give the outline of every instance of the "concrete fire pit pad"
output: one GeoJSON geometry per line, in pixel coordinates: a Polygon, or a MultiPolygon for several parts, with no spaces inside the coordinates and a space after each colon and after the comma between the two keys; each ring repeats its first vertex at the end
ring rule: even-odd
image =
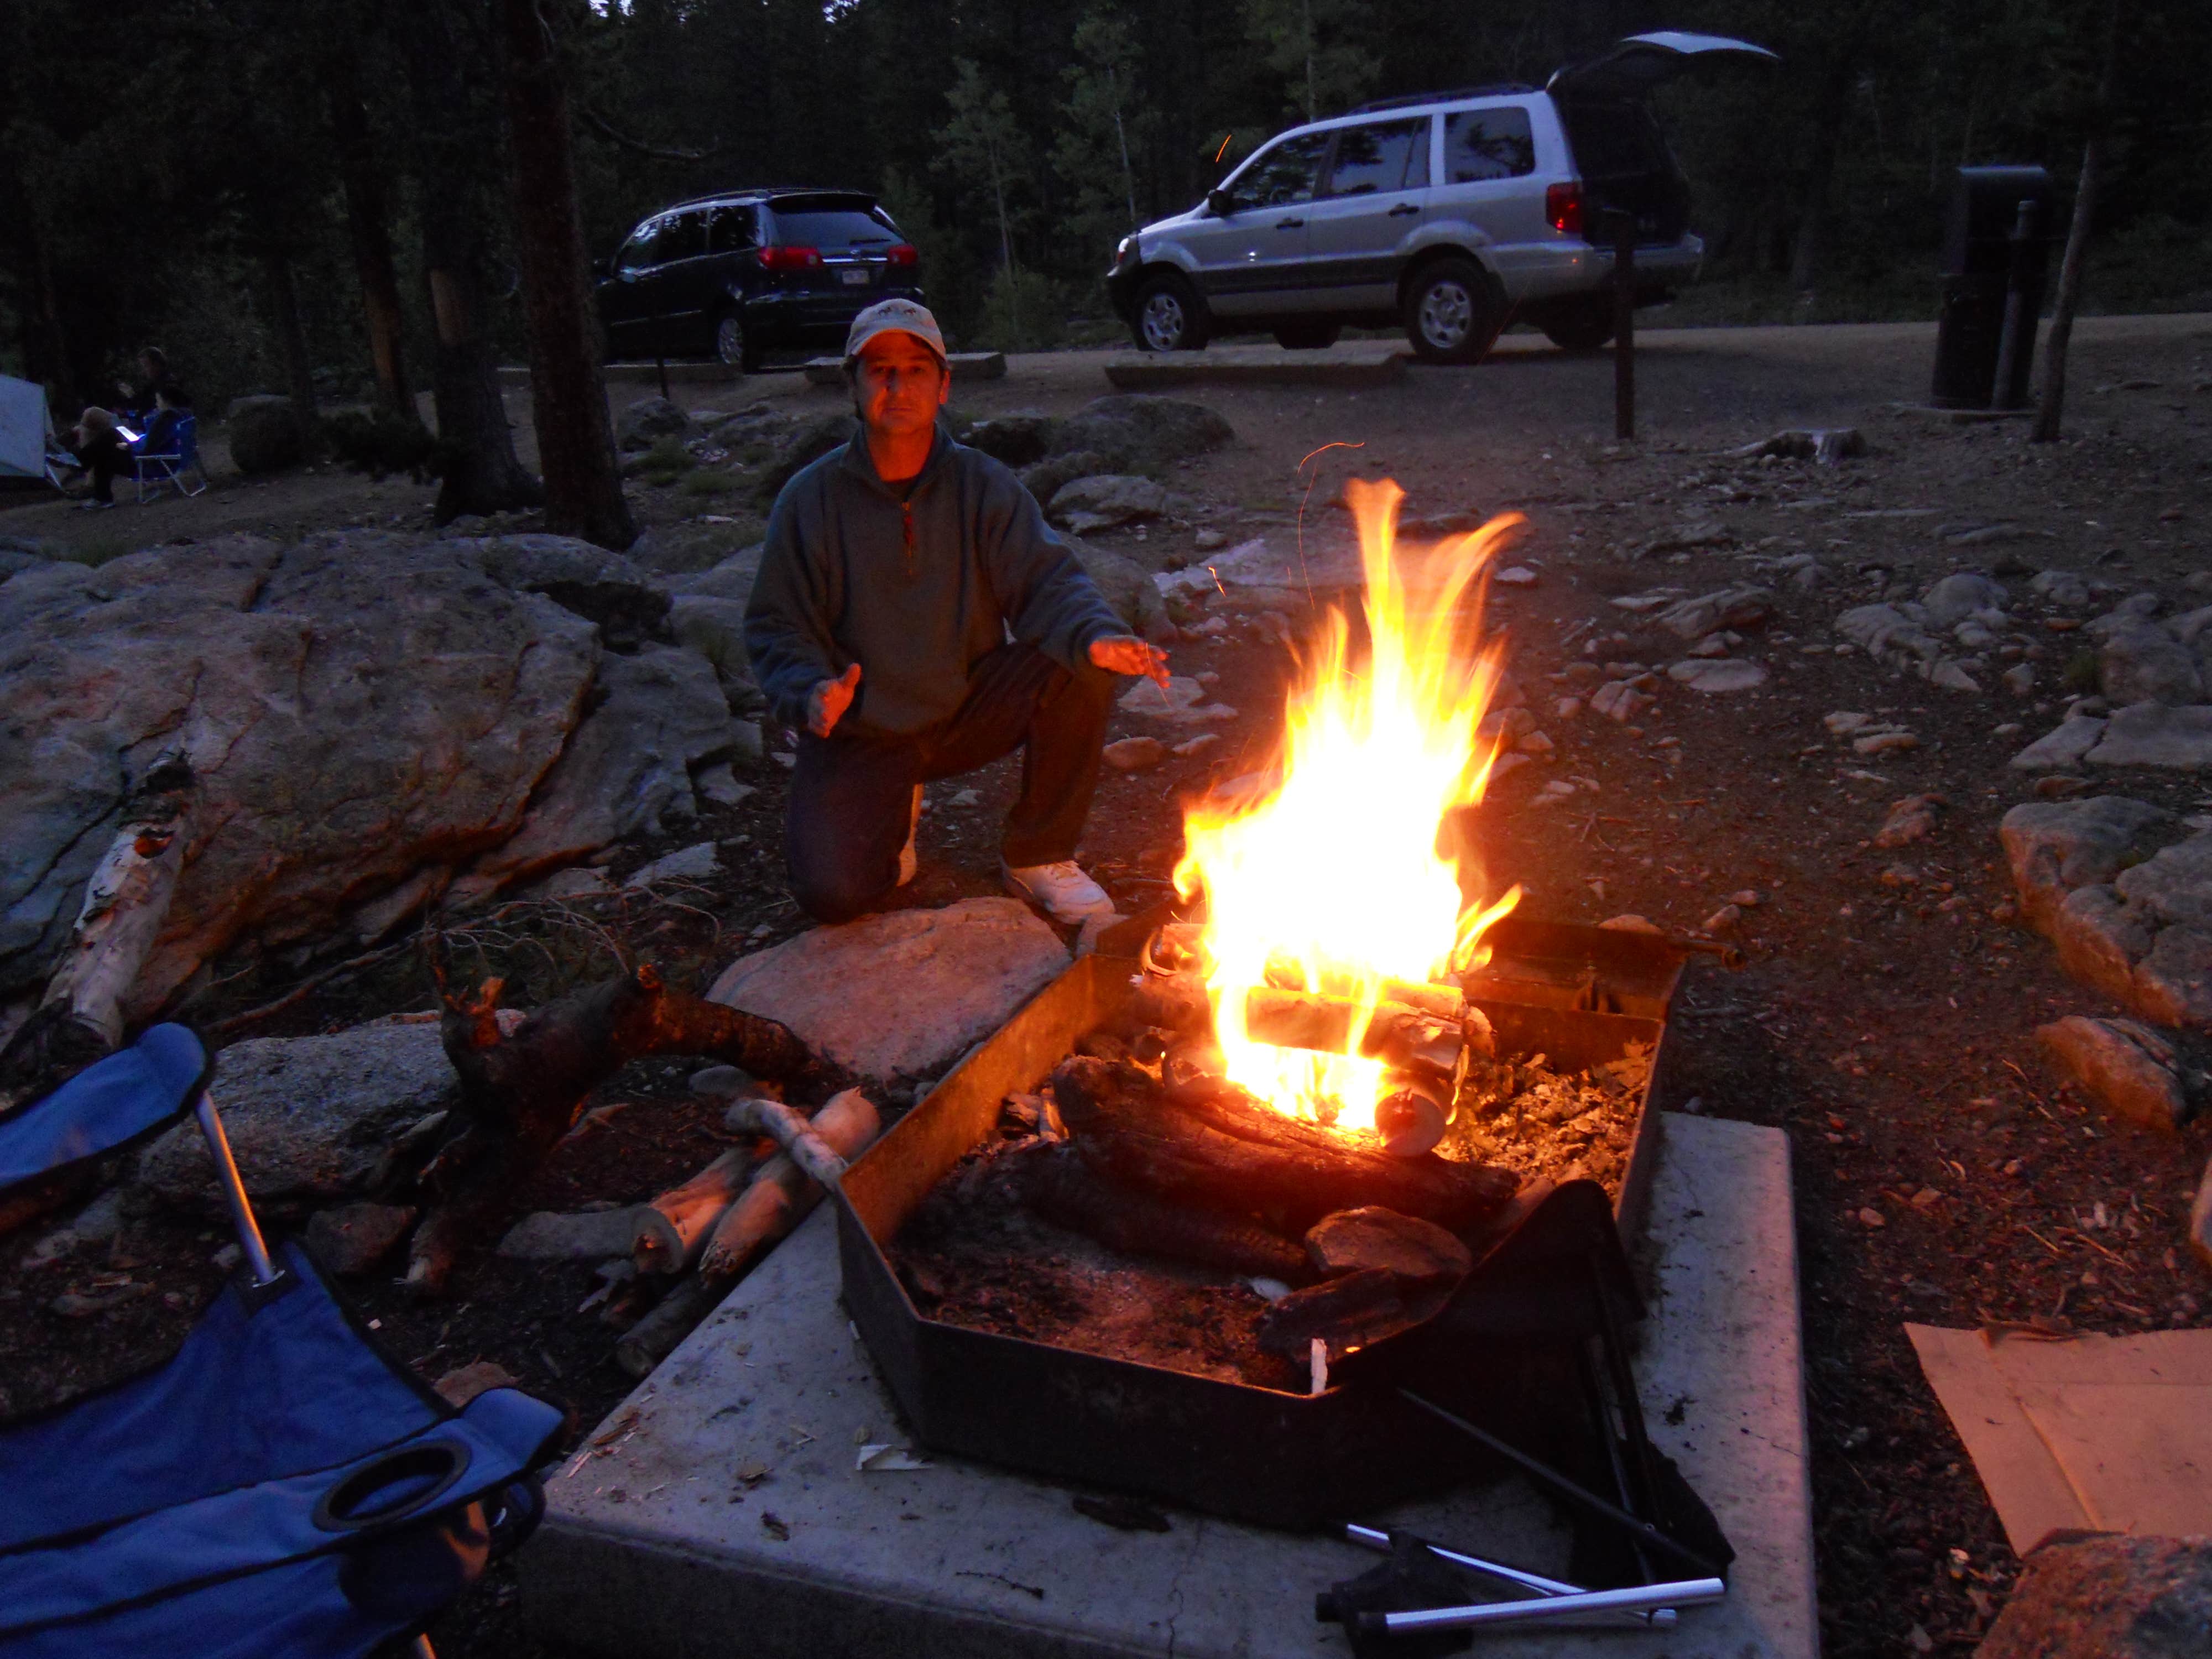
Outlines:
{"type": "MultiPolygon", "coordinates": [[[[541,1637],[606,1651],[686,1659],[726,1655],[1007,1659],[1255,1659],[1349,1654],[1342,1630],[1313,1620],[1313,1595],[1380,1559],[1332,1540],[1285,1534],[1173,1510],[1167,1534],[1115,1532],[1072,1510],[1069,1487],[952,1458],[915,1471],[856,1471],[863,1445],[907,1444],[890,1401],[839,1305],[834,1216],[824,1206],[555,1473],[544,1528],[519,1558],[526,1620],[541,1637]]],[[[1528,1631],[1480,1637],[1479,1653],[1621,1659],[1809,1659],[1816,1651],[1808,1478],[1786,1138],[1773,1129],[1668,1114],[1651,1206],[1652,1309],[1638,1368],[1653,1437],[1711,1505],[1739,1553],[1726,1603],[1686,1610],[1672,1632],[1528,1631]]],[[[1568,1538],[1533,1490],[1515,1481],[1407,1508],[1392,1517],[1442,1541],[1563,1577],[1568,1538]]]]}

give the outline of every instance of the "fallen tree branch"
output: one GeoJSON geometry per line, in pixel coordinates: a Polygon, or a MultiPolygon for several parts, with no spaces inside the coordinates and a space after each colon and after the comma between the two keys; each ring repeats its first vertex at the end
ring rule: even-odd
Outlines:
{"type": "Polygon", "coordinates": [[[773,1138],[806,1176],[824,1188],[836,1184],[842,1176],[848,1164],[817,1134],[805,1116],[780,1101],[754,1098],[738,1102],[725,1113],[725,1127],[733,1132],[762,1134],[773,1138]]]}
{"type": "Polygon", "coordinates": [[[578,111],[586,124],[602,137],[623,148],[653,159],[685,162],[701,161],[720,156],[730,147],[724,143],[702,150],[683,150],[652,145],[621,131],[586,104],[579,104],[578,111]]]}

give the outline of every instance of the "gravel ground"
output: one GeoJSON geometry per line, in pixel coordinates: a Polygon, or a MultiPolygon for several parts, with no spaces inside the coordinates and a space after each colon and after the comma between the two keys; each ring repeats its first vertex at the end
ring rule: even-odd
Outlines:
{"type": "MultiPolygon", "coordinates": [[[[1942,690],[1833,648],[1836,611],[1960,570],[2072,569],[2122,595],[2150,587],[2175,600],[2212,545],[2200,488],[2212,395],[2212,318],[2090,319],[2077,333],[2068,441],[2031,447],[2019,422],[1960,426],[1898,410],[1925,390],[1933,331],[1922,325],[1644,333],[1640,444],[1612,443],[1608,355],[1570,357],[1517,335],[1479,370],[1415,370],[1389,389],[1194,388],[1236,426],[1237,442],[1173,474],[1190,515],[1103,540],[1152,568],[1188,562],[1200,527],[1237,540],[1322,525],[1346,476],[1395,477],[1415,514],[1522,511],[1528,525],[1512,556],[1539,578],[1493,600],[1519,681],[1557,750],[1496,785],[1478,821],[1492,883],[1519,880],[1535,914],[1593,921],[1626,912],[1694,929],[1736,892],[1757,893],[1733,930],[1752,960],[1740,975],[1694,966],[1678,1004],[1677,1108],[1778,1125],[1790,1134],[1799,1211],[1823,1643],[1832,1659],[1972,1646],[2017,1570],[1969,1462],[1919,1374],[1901,1324],[2049,1320],[2108,1333],[2206,1322],[2212,1284],[2182,1239],[2205,1136],[2161,1136],[2106,1117],[2063,1085],[2037,1054],[2032,1028],[2062,1013],[2114,1012],[2061,975],[2045,944],[2010,923],[1996,823],[2032,790],[2005,758],[2057,720],[2073,646],[2061,632],[2041,635],[2032,695],[1942,690]],[[1696,594],[1755,576],[1761,559],[1811,552],[1826,574],[1811,592],[1782,585],[1776,617],[1735,650],[1771,671],[1759,690],[1704,696],[1667,682],[1634,725],[1553,714],[1565,666],[1596,640],[1597,660],[1664,666],[1682,647],[1609,600],[1664,584],[1696,594]],[[1870,452],[1839,466],[1732,461],[1721,453],[1787,427],[1850,425],[1870,452]],[[1892,851],[1869,843],[1894,800],[1931,792],[1945,801],[1929,838],[1892,851]],[[1845,709],[1909,726],[1917,748],[1865,757],[1822,724],[1845,709]],[[1623,554],[1715,524],[1720,540],[1632,563],[1623,554]],[[1595,785],[1545,804],[1545,785],[1565,777],[1595,785]],[[1965,544],[1948,538],[1998,523],[2017,530],[1965,544]]],[[[0,1297],[0,1410],[25,1410],[161,1357],[218,1284],[213,1225],[157,1216],[133,1219],[103,1248],[19,1267],[35,1227],[10,1238],[0,1297]],[[88,1319],[55,1316],[52,1299],[124,1281],[148,1289],[88,1319]]],[[[358,1287],[394,1352],[428,1374],[491,1358],[591,1425],[627,1389],[607,1328],[577,1312],[590,1273],[484,1260],[465,1266],[448,1303],[411,1307],[386,1282],[358,1287]]],[[[1156,894],[1179,843],[1177,799],[1267,753],[1291,661],[1267,625],[1237,620],[1225,635],[1176,647],[1176,671],[1218,675],[1208,695],[1243,711],[1210,751],[1105,781],[1085,854],[1129,906],[1156,894]]],[[[725,874],[680,895],[627,901],[597,922],[694,985],[744,947],[797,931],[776,854],[783,772],[763,766],[754,797],[702,823],[725,847],[725,874]]],[[[685,1067],[655,1064],[617,1077],[599,1103],[617,1103],[517,1194],[517,1210],[643,1197],[720,1151],[715,1112],[684,1091],[685,1067]]],[[[149,541],[241,526],[287,530],[422,514],[427,491],[324,473],[86,518],[101,536],[149,541]]],[[[922,826],[917,905],[994,890],[996,823],[1012,787],[1009,763],[975,777],[973,805],[940,787],[922,826]]],[[[562,910],[523,912],[470,939],[524,1005],[608,968],[597,937],[562,910]]],[[[403,951],[239,1032],[310,1032],[429,1002],[421,968],[403,951]]],[[[964,413],[1072,409],[1106,390],[1093,353],[1016,360],[1007,380],[959,389],[964,413]]],[[[510,1574],[496,1571],[434,1633],[443,1653],[513,1658],[549,1651],[520,1635],[510,1574]]],[[[214,1021],[283,994],[293,969],[253,963],[197,1018],[214,1021]]],[[[2100,786],[2194,812],[2212,801],[2190,777],[2121,774],[2100,786]]],[[[744,391],[798,410],[834,409],[836,396],[770,375],[744,391]]],[[[0,531],[71,535],[66,507],[0,512],[0,531]]],[[[665,489],[641,496],[655,523],[698,509],[697,498],[665,489]]],[[[617,874],[675,846],[623,848],[617,874]]]]}

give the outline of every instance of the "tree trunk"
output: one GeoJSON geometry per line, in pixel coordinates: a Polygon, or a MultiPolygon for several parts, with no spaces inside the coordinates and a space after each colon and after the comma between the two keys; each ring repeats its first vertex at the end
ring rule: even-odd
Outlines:
{"type": "Polygon", "coordinates": [[[273,328],[286,390],[293,401],[295,416],[311,453],[315,446],[319,418],[309,354],[300,314],[296,285],[289,253],[274,247],[264,247],[261,257],[273,328]]]}
{"type": "Polygon", "coordinates": [[[2033,442],[2053,442],[2061,435],[2070,335],[2078,305],[2099,188],[2101,157],[2117,56],[2119,0],[2112,0],[2108,13],[2103,64],[2082,159],[2075,205],[2045,343],[2044,382],[2030,439],[2033,442]]]}
{"type": "Polygon", "coordinates": [[[342,58],[332,68],[329,106],[380,408],[410,422],[418,419],[404,356],[404,315],[389,229],[389,193],[368,126],[367,112],[355,84],[350,58],[342,58]]]}
{"type": "Polygon", "coordinates": [[[523,468],[514,450],[485,322],[483,269],[487,255],[484,225],[497,133],[468,72],[489,70],[489,42],[476,36],[464,8],[430,0],[398,34],[405,45],[418,135],[424,268],[435,342],[433,386],[441,452],[441,484],[434,512],[438,522],[540,504],[543,488],[523,468]]]}
{"type": "Polygon", "coordinates": [[[578,205],[568,112],[554,39],[537,0],[501,0],[507,49],[507,84],[516,245],[530,343],[532,402],[546,495],[546,530],[579,536],[617,551],[628,548],[637,533],[623,491],[593,319],[588,264],[578,205]]]}
{"type": "Polygon", "coordinates": [[[1791,289],[1802,295],[1814,289],[1819,270],[1820,245],[1828,211],[1829,197],[1840,149],[1842,130],[1850,108],[1850,97],[1856,76],[1856,51],[1847,49],[1824,86],[1816,115],[1815,137],[1790,269],[1791,289]]]}

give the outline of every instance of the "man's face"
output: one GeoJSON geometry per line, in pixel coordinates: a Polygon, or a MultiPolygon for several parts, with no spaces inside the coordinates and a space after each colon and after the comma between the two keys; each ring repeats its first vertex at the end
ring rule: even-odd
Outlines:
{"type": "Polygon", "coordinates": [[[942,367],[929,349],[913,337],[902,332],[887,332],[870,339],[860,352],[855,371],[855,395],[860,416],[872,432],[888,436],[906,436],[928,428],[948,397],[949,386],[942,367]]]}

